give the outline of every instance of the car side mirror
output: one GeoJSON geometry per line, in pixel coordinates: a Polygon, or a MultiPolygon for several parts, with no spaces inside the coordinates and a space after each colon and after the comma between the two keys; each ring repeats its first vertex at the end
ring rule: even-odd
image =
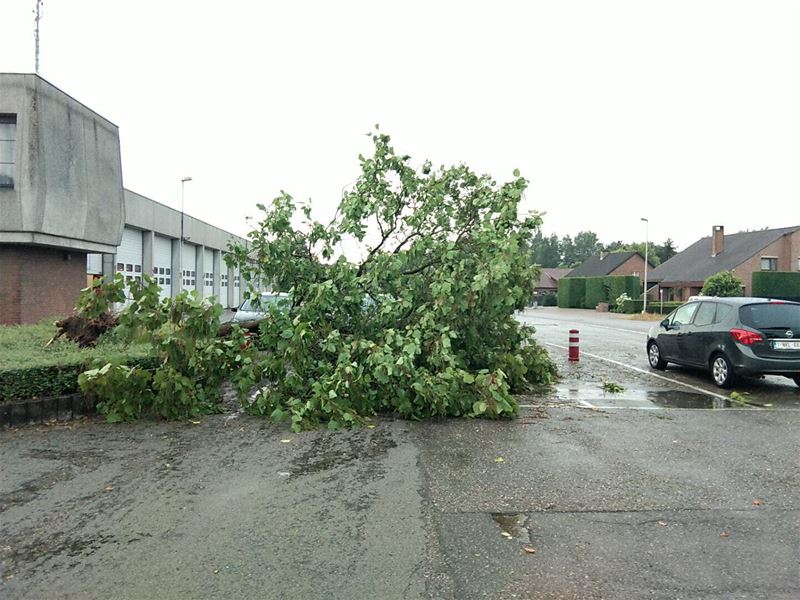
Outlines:
{"type": "Polygon", "coordinates": [[[230,310],[234,313],[236,313],[238,310],[238,308],[236,307],[234,307],[230,310]]]}
{"type": "Polygon", "coordinates": [[[664,329],[669,329],[669,320],[667,319],[665,319],[660,322],[660,326],[666,328],[664,329]]]}

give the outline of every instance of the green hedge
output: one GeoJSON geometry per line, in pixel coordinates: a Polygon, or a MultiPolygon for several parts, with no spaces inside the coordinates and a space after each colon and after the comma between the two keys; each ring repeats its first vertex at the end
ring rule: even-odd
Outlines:
{"type": "Polygon", "coordinates": [[[126,346],[109,340],[101,342],[96,348],[81,348],[66,339],[61,338],[47,345],[57,330],[51,321],[30,325],[0,326],[0,402],[39,397],[56,396],[78,392],[77,375],[90,366],[95,359],[147,365],[153,359],[147,358],[147,347],[143,345],[126,346]]]}
{"type": "Polygon", "coordinates": [[[609,295],[605,277],[588,277],[586,280],[585,289],[584,308],[593,309],[600,303],[609,301],[609,295]]]}
{"type": "Polygon", "coordinates": [[[752,295],[756,297],[760,297],[800,301],[800,273],[780,272],[754,272],[752,275],[752,295]]]}
{"type": "Polygon", "coordinates": [[[582,277],[576,277],[572,278],[563,278],[558,281],[558,298],[557,305],[561,308],[584,308],[585,294],[586,278],[582,277]]]}
{"type": "Polygon", "coordinates": [[[607,302],[610,306],[614,306],[618,297],[626,292],[630,298],[637,299],[641,296],[641,282],[637,276],[631,275],[629,276],[608,276],[565,278],[559,279],[558,292],[558,306],[564,308],[585,308],[594,309],[598,303],[607,302]]]}
{"type": "Polygon", "coordinates": [[[541,294],[537,294],[532,297],[531,304],[535,302],[540,306],[557,306],[557,293],[543,293],[541,294]]]}
{"type": "MultiPolygon", "coordinates": [[[[59,396],[80,392],[78,384],[78,376],[85,370],[91,367],[91,362],[59,366],[34,367],[0,370],[0,402],[5,402],[33,398],[59,396]]],[[[157,365],[157,359],[153,357],[139,357],[124,361],[130,366],[138,366],[148,369],[154,369],[157,365]]]]}
{"type": "MultiPolygon", "coordinates": [[[[648,300],[647,309],[647,313],[658,314],[668,314],[683,304],[683,302],[677,302],[671,301],[662,303],[658,301],[648,300]]],[[[636,300],[630,300],[624,303],[623,307],[620,307],[619,312],[630,314],[641,313],[643,309],[643,299],[638,299],[636,300]]]]}

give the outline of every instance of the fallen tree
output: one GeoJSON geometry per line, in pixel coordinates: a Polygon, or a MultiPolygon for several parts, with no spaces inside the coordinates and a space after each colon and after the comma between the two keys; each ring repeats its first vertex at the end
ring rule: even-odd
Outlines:
{"type": "Polygon", "coordinates": [[[292,304],[287,311],[274,311],[261,327],[262,345],[274,349],[261,362],[263,376],[273,383],[248,406],[248,411],[280,420],[289,417],[295,430],[325,422],[332,428],[353,423],[377,412],[388,411],[410,418],[459,415],[497,417],[516,415],[519,406],[513,394],[553,380],[556,371],[546,352],[534,341],[532,329],[521,326],[514,318],[514,310],[522,308],[533,293],[537,273],[530,263],[526,245],[542,222],[537,213],[520,218],[517,209],[528,182],[515,171],[513,180],[499,186],[491,177],[477,175],[464,165],[434,169],[428,161],[415,170],[409,157],[396,154],[388,136],[376,131],[372,136],[374,155],[361,160],[361,176],[340,202],[335,218],[328,225],[312,219],[310,209],[283,192],[269,207],[258,205],[264,214],[246,247],[232,247],[231,260],[239,265],[245,281],[270,281],[277,291],[290,293],[292,304]],[[347,259],[342,248],[358,249],[359,259],[347,259]]]}

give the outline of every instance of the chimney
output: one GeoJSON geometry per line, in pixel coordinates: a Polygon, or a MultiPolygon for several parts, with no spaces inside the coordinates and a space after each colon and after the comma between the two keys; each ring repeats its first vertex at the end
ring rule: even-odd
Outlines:
{"type": "Polygon", "coordinates": [[[720,225],[717,225],[712,227],[712,245],[711,252],[712,258],[723,252],[724,248],[724,226],[720,225]]]}

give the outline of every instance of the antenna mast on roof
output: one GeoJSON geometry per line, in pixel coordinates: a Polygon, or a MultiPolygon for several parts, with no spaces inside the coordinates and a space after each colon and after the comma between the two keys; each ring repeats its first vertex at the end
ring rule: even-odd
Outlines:
{"type": "Polygon", "coordinates": [[[35,43],[35,72],[38,76],[39,72],[39,23],[42,18],[42,13],[41,9],[43,5],[43,0],[36,0],[36,8],[34,12],[35,16],[35,29],[34,33],[35,43]]]}

